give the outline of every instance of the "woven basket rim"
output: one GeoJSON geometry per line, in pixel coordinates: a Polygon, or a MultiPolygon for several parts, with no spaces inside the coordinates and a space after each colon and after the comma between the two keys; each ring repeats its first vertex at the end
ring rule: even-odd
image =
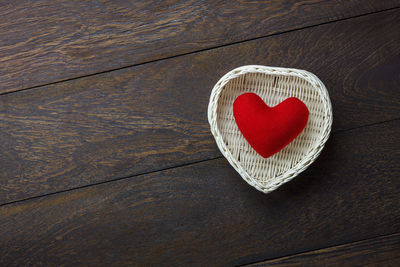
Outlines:
{"type": "Polygon", "coordinates": [[[246,182],[260,191],[264,193],[268,193],[274,190],[281,185],[289,181],[306,169],[318,156],[322,150],[330,134],[333,119],[332,111],[332,107],[328,92],[325,86],[317,76],[307,71],[293,68],[271,67],[259,65],[246,65],[234,69],[225,74],[214,86],[211,93],[208,109],[208,119],[211,131],[216,141],[218,147],[221,152],[228,161],[246,182]],[[224,141],[218,126],[218,118],[217,114],[218,104],[218,99],[226,84],[231,80],[249,73],[261,73],[270,75],[289,76],[294,76],[305,80],[311,84],[314,90],[316,90],[321,98],[324,105],[324,117],[325,117],[322,134],[319,139],[310,150],[308,154],[294,166],[278,176],[274,177],[273,181],[267,184],[262,184],[250,175],[233,156],[224,141]]]}

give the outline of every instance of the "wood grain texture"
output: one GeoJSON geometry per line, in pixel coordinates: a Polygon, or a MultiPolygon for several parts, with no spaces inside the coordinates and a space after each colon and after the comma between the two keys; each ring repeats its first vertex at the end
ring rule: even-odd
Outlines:
{"type": "Polygon", "coordinates": [[[190,0],[146,1],[142,0],[132,1],[114,1],[94,0],[90,1],[50,0],[31,1],[27,0],[3,1],[0,6],[0,93],[8,92],[113,69],[180,54],[280,32],[399,6],[398,0],[320,1],[316,0],[288,1],[273,0],[268,2],[243,0],[233,1],[198,1],[190,0]]]}
{"type": "Polygon", "coordinates": [[[228,266],[244,264],[303,252],[397,232],[400,228],[399,196],[400,192],[400,146],[399,142],[400,120],[394,121],[333,134],[321,156],[310,168],[290,182],[268,195],[260,193],[243,181],[225,159],[219,159],[75,190],[7,205],[0,207],[0,258],[3,266],[40,264],[75,266],[79,264],[101,266],[151,265],[156,266],[196,265],[201,266],[228,266]]]}
{"type": "Polygon", "coordinates": [[[350,267],[363,266],[361,267],[376,266],[382,267],[389,266],[400,266],[400,233],[390,235],[353,243],[346,244],[314,251],[286,257],[253,264],[248,266],[258,267],[265,266],[297,267],[306,266],[331,266],[350,267]]]}
{"type": "Polygon", "coordinates": [[[327,85],[333,105],[335,131],[392,119],[399,118],[400,80],[400,15],[396,10],[307,29],[217,49],[156,62],[122,70],[0,96],[0,187],[0,203],[3,203],[118,178],[221,156],[210,133],[206,113],[211,88],[224,73],[240,65],[251,64],[298,67],[313,72],[327,85]]]}

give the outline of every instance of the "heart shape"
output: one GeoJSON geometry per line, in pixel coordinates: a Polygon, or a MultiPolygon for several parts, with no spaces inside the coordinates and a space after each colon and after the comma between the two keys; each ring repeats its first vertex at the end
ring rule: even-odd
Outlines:
{"type": "Polygon", "coordinates": [[[293,97],[288,98],[274,107],[269,107],[256,93],[245,93],[236,98],[233,104],[233,114],[237,125],[240,131],[248,142],[258,154],[265,158],[269,157],[281,150],[296,138],[303,130],[307,123],[309,115],[309,111],[307,107],[302,101],[297,98],[293,97]]]}
{"type": "MultiPolygon", "coordinates": [[[[211,131],[222,154],[232,166],[247,183],[263,193],[269,193],[285,183],[291,180],[311,165],[321,152],[329,136],[333,120],[331,103],[327,89],[318,77],[308,71],[290,68],[283,68],[254,65],[237,67],[223,76],[212,89],[208,108],[208,119],[211,131]],[[274,105],[287,98],[296,97],[303,100],[310,111],[307,124],[307,129],[282,151],[274,156],[267,158],[263,158],[253,149],[240,132],[233,114],[233,104],[237,97],[246,92],[253,92],[258,94],[269,103],[274,105]]],[[[262,106],[266,105],[261,101],[257,101],[262,106]]]]}

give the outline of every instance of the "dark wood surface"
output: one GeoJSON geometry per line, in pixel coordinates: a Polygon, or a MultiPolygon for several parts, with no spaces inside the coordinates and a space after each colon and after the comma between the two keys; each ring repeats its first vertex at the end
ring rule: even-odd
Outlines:
{"type": "Polygon", "coordinates": [[[250,265],[249,266],[257,267],[268,266],[294,267],[309,266],[347,266],[351,267],[360,266],[364,267],[373,266],[385,267],[400,266],[400,234],[395,234],[343,245],[327,248],[314,251],[267,261],[250,265]]]}
{"type": "Polygon", "coordinates": [[[392,119],[399,118],[400,106],[400,13],[395,10],[311,28],[225,47],[151,63],[144,65],[0,96],[0,148],[2,152],[0,170],[0,203],[4,203],[119,178],[221,156],[210,133],[206,114],[211,88],[224,73],[240,65],[251,64],[265,64],[275,66],[288,66],[306,69],[318,75],[328,88],[333,103],[334,117],[333,130],[342,130],[392,119]]]}
{"type": "Polygon", "coordinates": [[[0,7],[0,74],[0,93],[8,92],[114,69],[199,50],[304,27],[395,7],[400,5],[397,0],[383,0],[379,1],[369,0],[341,1],[295,0],[285,1],[275,0],[266,2],[242,0],[234,1],[187,1],[179,0],[157,1],[93,1],[45,0],[35,1],[21,0],[3,2],[0,7]]]}
{"type": "Polygon", "coordinates": [[[162,1],[21,1],[0,3],[0,266],[75,266],[178,265],[225,266],[251,264],[334,265],[390,265],[399,261],[398,234],[400,230],[400,56],[400,10],[398,1],[271,1],[267,3],[247,1],[162,1]],[[305,69],[316,74],[328,88],[334,111],[333,133],[321,155],[305,172],[270,194],[265,195],[248,186],[220,154],[210,133],[206,115],[211,88],[222,75],[233,68],[247,64],[257,64],[305,69]]]}
{"type": "Polygon", "coordinates": [[[392,153],[400,150],[398,139],[400,130],[400,120],[333,133],[322,154],[315,164],[292,181],[267,196],[248,186],[233,169],[225,159],[212,160],[187,166],[121,180],[3,206],[0,210],[0,248],[3,265],[42,262],[52,265],[56,263],[72,266],[83,262],[90,265],[118,266],[131,264],[146,265],[181,265],[194,264],[205,267],[210,263],[221,266],[245,264],[265,259],[278,257],[396,232],[400,226],[399,196],[400,192],[400,153],[392,153]]]}

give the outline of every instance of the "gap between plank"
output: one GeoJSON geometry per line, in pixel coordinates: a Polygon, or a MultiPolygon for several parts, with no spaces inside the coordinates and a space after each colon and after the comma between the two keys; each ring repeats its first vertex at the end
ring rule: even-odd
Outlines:
{"type": "Polygon", "coordinates": [[[38,88],[61,83],[69,81],[102,74],[138,66],[155,62],[174,58],[182,56],[189,55],[206,51],[234,45],[239,44],[250,41],[257,40],[270,37],[292,32],[315,27],[328,24],[357,18],[370,15],[384,12],[394,10],[400,8],[400,6],[385,9],[348,17],[329,21],[307,26],[296,28],[274,33],[262,36],[256,37],[234,42],[228,44],[224,44],[193,51],[166,57],[162,57],[157,59],[146,61],[140,63],[134,64],[112,69],[94,73],[65,79],[53,82],[42,84],[20,89],[13,91],[0,93],[0,96],[38,88]]]}
{"type": "Polygon", "coordinates": [[[280,257],[272,258],[268,258],[266,259],[248,263],[240,265],[236,265],[239,267],[243,267],[254,264],[260,263],[277,260],[289,257],[292,257],[308,253],[315,252],[321,250],[338,247],[348,245],[354,244],[362,242],[374,240],[375,239],[388,237],[394,235],[400,234],[400,232],[393,232],[393,233],[375,236],[375,237],[358,240],[345,243],[341,243],[334,245],[311,250],[307,250],[293,254],[285,255],[280,257]]]}
{"type": "MultiPolygon", "coordinates": [[[[223,158],[223,155],[215,157],[186,163],[173,166],[160,169],[144,172],[132,175],[120,177],[108,180],[90,184],[85,185],[71,188],[41,195],[29,197],[0,204],[0,207],[21,202],[49,196],[57,194],[90,187],[93,186],[109,183],[132,178],[143,175],[151,174],[182,167],[189,166],[208,161],[215,160],[223,158]]],[[[378,122],[373,123],[341,130],[336,130],[330,133],[335,134],[350,131],[361,128],[369,127],[372,126],[387,123],[394,121],[400,120],[399,118],[378,122]]],[[[250,264],[252,263],[247,263],[250,264]]]]}
{"type": "Polygon", "coordinates": [[[85,185],[71,188],[54,192],[49,193],[41,195],[35,196],[13,201],[0,204],[0,207],[11,204],[13,204],[25,201],[43,197],[54,195],[60,193],[68,192],[70,191],[77,190],[89,187],[108,183],[131,178],[139,176],[144,175],[160,172],[172,169],[177,168],[188,166],[200,163],[207,161],[223,158],[223,156],[217,156],[219,157],[214,157],[212,158],[195,161],[190,162],[160,169],[145,172],[127,176],[120,177],[113,179],[85,185]]]}

